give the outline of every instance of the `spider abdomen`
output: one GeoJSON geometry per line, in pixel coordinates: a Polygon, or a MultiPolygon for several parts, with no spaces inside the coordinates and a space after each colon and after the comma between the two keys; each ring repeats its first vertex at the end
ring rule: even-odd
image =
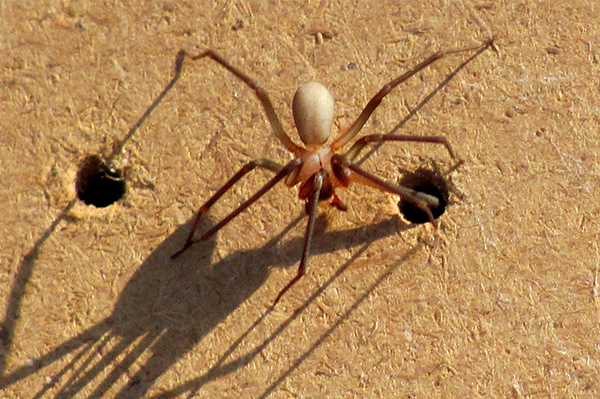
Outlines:
{"type": "Polygon", "coordinates": [[[307,145],[320,145],[325,143],[330,137],[334,114],[334,101],[333,97],[326,87],[318,82],[311,81],[304,84],[297,90],[293,100],[292,106],[294,119],[298,133],[302,141],[307,145]]]}

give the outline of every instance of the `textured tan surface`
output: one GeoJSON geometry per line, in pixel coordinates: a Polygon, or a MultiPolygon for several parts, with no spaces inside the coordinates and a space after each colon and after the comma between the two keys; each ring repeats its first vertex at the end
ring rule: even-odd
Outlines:
{"type": "MultiPolygon", "coordinates": [[[[369,397],[436,397],[591,398],[600,396],[600,338],[597,278],[600,259],[598,240],[599,14],[596,1],[562,1],[559,7],[535,1],[343,1],[263,2],[259,1],[181,2],[3,2],[1,9],[0,165],[2,177],[0,301],[2,314],[2,397],[49,397],[369,397]],[[284,162],[289,156],[271,135],[253,93],[209,60],[187,65],[181,80],[127,147],[120,164],[130,167],[130,192],[124,201],[101,211],[78,204],[61,217],[72,198],[76,165],[87,154],[105,150],[122,137],[169,80],[176,50],[214,48],[268,89],[288,131],[293,133],[290,105],[297,84],[315,78],[329,86],[337,102],[335,131],[345,128],[380,86],[435,51],[477,44],[489,33],[496,35],[500,53],[486,52],[464,70],[403,129],[406,134],[446,134],[467,163],[451,176],[457,192],[436,236],[429,225],[408,229],[390,213],[387,196],[358,186],[340,194],[351,208],[346,214],[326,208],[320,224],[307,276],[287,294],[274,312],[261,319],[277,292],[296,272],[305,220],[295,191],[280,186],[209,242],[195,247],[176,262],[168,258],[182,243],[196,208],[247,160],[263,155],[284,162]]],[[[389,95],[364,132],[386,132],[461,60],[450,56],[389,95]]],[[[388,144],[364,165],[387,179],[397,179],[402,166],[448,162],[446,151],[435,146],[388,144]]],[[[258,172],[247,179],[210,213],[215,221],[265,181],[267,174],[258,172]]]]}

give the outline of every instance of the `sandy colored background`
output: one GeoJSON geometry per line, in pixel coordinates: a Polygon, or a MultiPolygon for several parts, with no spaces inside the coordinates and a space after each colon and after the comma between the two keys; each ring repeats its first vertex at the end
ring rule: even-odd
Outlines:
{"type": "MultiPolygon", "coordinates": [[[[299,397],[429,398],[433,397],[600,398],[598,199],[600,10],[596,1],[562,1],[560,6],[536,1],[303,1],[253,1],[1,2],[0,166],[2,179],[1,197],[0,272],[2,397],[286,398],[299,397]],[[255,94],[208,59],[186,65],[182,79],[135,136],[118,162],[130,173],[127,198],[103,210],[78,203],[69,209],[78,162],[87,154],[105,151],[126,133],[171,78],[174,57],[180,47],[195,52],[210,46],[262,84],[269,92],[286,128],[295,137],[289,104],[298,84],[315,78],[330,87],[337,103],[334,133],[348,126],[381,86],[435,51],[473,45],[495,34],[499,53],[487,51],[469,65],[402,130],[404,134],[445,134],[466,163],[451,175],[454,203],[442,217],[438,234],[429,226],[407,227],[392,211],[387,196],[358,186],[339,194],[351,208],[347,213],[323,209],[307,276],[285,296],[274,312],[265,315],[268,304],[296,272],[306,220],[295,190],[279,186],[209,242],[197,245],[175,262],[168,257],[183,244],[195,209],[246,161],[263,155],[284,163],[290,156],[270,133],[255,94]]],[[[363,132],[382,133],[390,129],[465,57],[448,57],[389,95],[363,132]]],[[[390,180],[399,179],[402,168],[449,164],[447,152],[435,145],[388,144],[363,166],[390,180]]],[[[210,212],[216,221],[266,181],[268,174],[256,171],[210,212]]]]}

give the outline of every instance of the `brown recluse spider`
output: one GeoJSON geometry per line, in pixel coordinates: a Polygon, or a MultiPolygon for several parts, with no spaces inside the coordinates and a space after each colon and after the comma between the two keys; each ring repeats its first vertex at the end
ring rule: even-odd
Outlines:
{"type": "Polygon", "coordinates": [[[470,59],[474,58],[494,43],[492,38],[477,46],[437,52],[397,78],[386,84],[368,103],[354,123],[330,144],[326,144],[329,139],[334,117],[334,100],[331,94],[320,82],[307,82],[295,92],[292,108],[294,119],[299,136],[304,146],[296,145],[285,132],[266,91],[246,75],[212,50],[193,56],[182,50],[177,55],[175,66],[175,76],[132,130],[130,136],[144,119],[178,80],[185,58],[196,60],[208,57],[220,64],[253,89],[261,103],[274,134],[293,155],[293,159],[285,165],[266,159],[258,159],[247,163],[231,178],[199,209],[184,246],[171,257],[177,258],[195,242],[208,239],[282,180],[290,187],[300,184],[299,199],[304,200],[308,218],[302,255],[296,276],[279,292],[271,307],[275,306],[284,294],[304,275],[310,250],[318,204],[329,200],[331,205],[345,212],[347,208],[335,193],[336,188],[346,188],[352,182],[374,187],[382,191],[395,194],[418,207],[427,214],[430,223],[436,226],[431,210],[438,206],[439,201],[436,197],[385,181],[363,169],[353,162],[368,143],[394,141],[444,144],[452,158],[457,158],[446,138],[442,136],[412,136],[389,134],[374,134],[365,136],[356,141],[344,155],[336,153],[356,136],[385,96],[398,85],[428,66],[447,55],[471,51],[476,52],[470,59]],[[237,182],[245,175],[258,167],[267,169],[275,173],[274,177],[242,204],[195,241],[194,237],[202,216],[237,182]]]}

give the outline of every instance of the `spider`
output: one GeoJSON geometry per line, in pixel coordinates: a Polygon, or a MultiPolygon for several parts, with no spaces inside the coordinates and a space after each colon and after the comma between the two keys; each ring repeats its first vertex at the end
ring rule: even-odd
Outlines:
{"type": "Polygon", "coordinates": [[[173,259],[185,252],[193,243],[208,239],[265,194],[281,180],[289,187],[299,185],[299,198],[304,201],[308,219],[301,258],[296,275],[278,294],[270,308],[275,306],[286,292],[305,274],[313,236],[313,232],[319,203],[327,201],[338,210],[346,211],[347,207],[336,194],[337,188],[346,188],[353,182],[398,195],[406,202],[411,203],[425,213],[429,222],[435,226],[434,217],[431,210],[439,206],[439,199],[432,195],[388,182],[364,170],[353,162],[368,143],[401,142],[416,142],[441,144],[445,146],[451,157],[456,159],[456,155],[445,136],[411,136],[394,134],[395,128],[391,133],[366,135],[357,140],[345,154],[338,152],[357,135],[386,95],[401,83],[433,63],[448,55],[471,51],[475,53],[469,61],[494,44],[491,38],[477,46],[437,52],[397,78],[384,85],[369,102],[352,125],[329,144],[334,115],[334,98],[322,83],[313,81],[303,84],[295,93],[292,105],[293,116],[302,146],[295,143],[285,132],[267,92],[247,75],[210,49],[196,55],[192,55],[181,49],[175,63],[175,76],[132,130],[131,134],[178,80],[186,57],[194,61],[205,58],[212,59],[241,80],[255,92],[263,108],[274,135],[294,157],[285,165],[263,158],[248,162],[199,208],[190,232],[182,249],[172,255],[173,259]],[[195,235],[203,215],[230,189],[244,176],[258,167],[266,169],[276,174],[253,195],[223,219],[195,240],[195,235]]]}

